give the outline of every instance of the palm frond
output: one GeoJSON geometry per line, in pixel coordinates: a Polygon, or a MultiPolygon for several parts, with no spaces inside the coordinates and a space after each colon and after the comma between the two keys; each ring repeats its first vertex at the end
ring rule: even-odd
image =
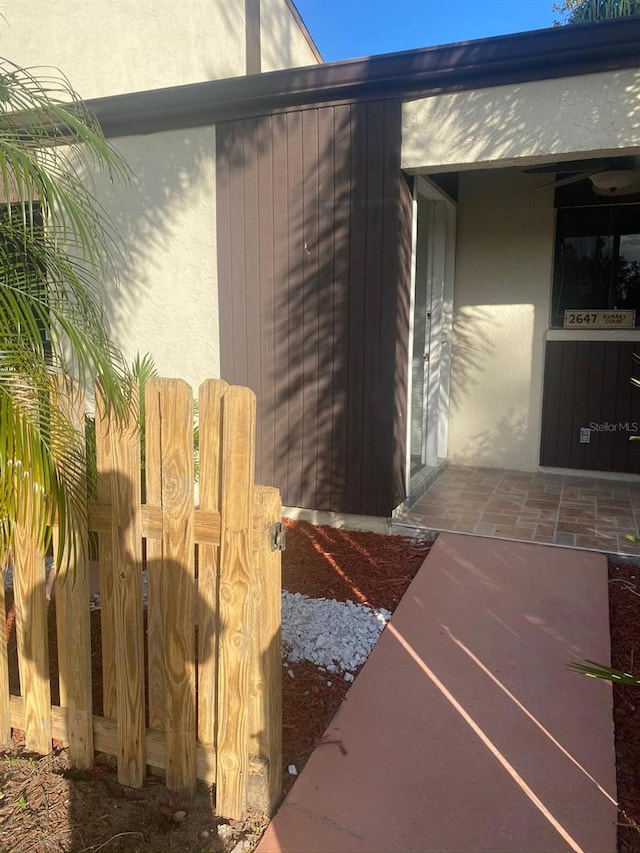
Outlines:
{"type": "Polygon", "coordinates": [[[553,10],[564,15],[565,19],[563,23],[572,24],[590,23],[606,19],[617,18],[633,15],[640,13],[640,0],[563,0],[563,2],[553,4],[553,10]]]}
{"type": "Polygon", "coordinates": [[[580,674],[593,678],[605,680],[615,683],[636,686],[640,686],[640,678],[633,675],[611,667],[588,660],[584,663],[572,663],[568,665],[569,669],[580,674]]]}
{"type": "Polygon", "coordinates": [[[81,420],[71,416],[76,385],[60,382],[60,374],[72,376],[82,386],[98,380],[109,409],[124,419],[131,401],[131,376],[123,356],[110,339],[104,309],[104,280],[117,280],[123,252],[114,227],[94,194],[94,176],[97,170],[106,171],[112,180],[129,180],[130,174],[125,162],[106,141],[99,125],[62,75],[48,76],[0,59],[0,547],[11,547],[16,526],[28,517],[41,549],[48,547],[54,523],[59,527],[58,565],[65,551],[68,558],[77,544],[76,530],[86,519],[88,449],[81,420]]]}

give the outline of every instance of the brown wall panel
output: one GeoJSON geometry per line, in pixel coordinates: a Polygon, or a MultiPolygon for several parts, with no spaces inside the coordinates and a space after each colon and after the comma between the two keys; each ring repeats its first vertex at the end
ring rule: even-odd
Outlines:
{"type": "MultiPolygon", "coordinates": [[[[364,409],[362,426],[363,444],[363,460],[374,460],[369,464],[364,464],[361,479],[364,494],[376,494],[380,480],[378,466],[380,459],[377,449],[378,429],[373,430],[368,426],[380,423],[381,383],[380,378],[381,364],[380,353],[386,350],[383,334],[384,318],[381,313],[383,280],[385,205],[386,200],[384,159],[385,141],[384,133],[374,133],[367,148],[366,179],[366,200],[367,210],[365,236],[365,279],[366,292],[363,331],[363,350],[365,360],[374,362],[364,368],[364,409]]],[[[376,128],[384,127],[384,103],[372,104],[368,114],[368,121],[376,128]]]]}
{"type": "Polygon", "coordinates": [[[640,423],[640,389],[632,387],[631,378],[634,373],[634,354],[638,346],[632,342],[598,341],[549,341],[546,348],[541,450],[540,463],[545,466],[618,472],[640,473],[640,443],[628,440],[634,432],[633,425],[640,423]],[[591,428],[589,443],[580,443],[580,428],[591,428]]]}
{"type": "Polygon", "coordinates": [[[301,483],[300,506],[309,506],[309,502],[317,498],[319,482],[322,478],[321,446],[322,440],[319,427],[320,411],[322,406],[320,361],[324,345],[319,326],[322,309],[320,302],[322,290],[320,279],[322,260],[319,248],[319,239],[321,224],[319,216],[319,162],[320,158],[319,143],[318,110],[310,110],[302,112],[303,190],[303,281],[314,282],[315,286],[308,288],[304,298],[302,323],[303,337],[301,344],[305,374],[310,380],[302,383],[302,433],[304,440],[302,451],[302,469],[304,473],[301,483]]]}
{"type": "MultiPolygon", "coordinates": [[[[261,130],[259,119],[245,120],[244,139],[244,169],[242,186],[237,197],[243,201],[237,205],[238,210],[233,215],[237,216],[238,228],[241,219],[244,233],[239,234],[244,246],[255,246],[257,251],[245,251],[238,261],[243,267],[242,278],[244,282],[244,294],[240,287],[235,295],[238,304],[245,317],[247,342],[242,356],[246,361],[247,384],[251,387],[257,387],[261,381],[262,369],[262,347],[254,353],[251,348],[251,342],[261,340],[261,321],[262,315],[260,310],[247,310],[246,305],[260,306],[261,296],[260,251],[260,226],[263,219],[255,202],[258,197],[258,137],[261,130]]],[[[258,428],[257,443],[262,444],[263,420],[258,428]]]]}
{"type": "Polygon", "coordinates": [[[404,498],[404,418],[406,407],[406,360],[409,272],[406,256],[411,234],[410,209],[400,168],[400,103],[392,100],[311,108],[217,125],[218,239],[222,375],[226,380],[251,386],[258,396],[257,478],[280,487],[285,504],[346,512],[386,515],[404,498]]]}
{"type": "Polygon", "coordinates": [[[245,67],[247,75],[256,74],[261,71],[261,5],[260,0],[245,0],[245,67]]]}
{"type": "MultiPolygon", "coordinates": [[[[282,208],[282,201],[278,194],[278,186],[281,182],[281,177],[276,175],[279,166],[270,154],[266,139],[260,137],[256,138],[257,149],[257,198],[261,198],[261,206],[266,211],[272,211],[272,216],[258,216],[257,252],[258,264],[257,273],[261,284],[258,290],[258,315],[260,319],[260,384],[272,387],[276,375],[275,352],[275,245],[280,234],[286,234],[286,228],[282,223],[282,215],[275,215],[276,206],[282,208]]],[[[273,405],[263,407],[257,433],[256,454],[262,459],[264,482],[271,483],[275,475],[274,461],[276,448],[275,439],[276,434],[275,413],[273,405]]],[[[270,129],[259,125],[260,134],[270,133],[270,129]]]]}
{"type": "MultiPolygon", "coordinates": [[[[602,416],[602,410],[612,409],[610,405],[603,396],[606,389],[603,381],[608,372],[606,366],[607,344],[602,341],[594,343],[588,348],[589,358],[585,367],[588,371],[588,381],[582,384],[581,394],[584,401],[584,408],[582,414],[582,422],[587,423],[589,419],[589,398],[602,400],[601,404],[598,408],[598,417],[602,416]]],[[[611,466],[611,459],[603,458],[603,448],[601,442],[594,441],[589,444],[583,444],[574,450],[576,457],[576,467],[582,467],[586,470],[609,470],[611,466]],[[582,453],[582,458],[577,454],[582,453]]],[[[615,392],[615,385],[611,390],[615,392]]]]}
{"type": "Polygon", "coordinates": [[[318,294],[324,294],[327,304],[325,311],[318,311],[318,338],[321,343],[318,362],[319,406],[317,423],[318,433],[318,455],[323,449],[323,436],[326,436],[327,457],[333,461],[331,465],[317,464],[316,499],[318,505],[330,506],[343,494],[344,478],[338,473],[346,467],[346,432],[341,426],[341,413],[344,409],[346,397],[344,365],[345,361],[340,348],[346,339],[347,319],[344,289],[335,282],[344,281],[348,273],[348,255],[338,256],[343,242],[340,238],[340,214],[335,209],[336,187],[335,159],[336,155],[335,127],[344,125],[347,119],[349,107],[318,111],[318,152],[324,152],[318,161],[318,220],[324,224],[318,230],[318,256],[328,260],[318,266],[318,294]],[[327,364],[335,364],[335,371],[324,369],[327,364]],[[322,404],[326,398],[328,405],[322,404]]]}
{"type": "MultiPolygon", "coordinates": [[[[365,335],[365,313],[367,294],[366,267],[366,234],[367,206],[366,187],[367,183],[366,162],[368,133],[367,110],[359,106],[352,109],[351,139],[349,147],[350,158],[346,189],[350,203],[349,242],[350,261],[348,294],[349,344],[347,397],[347,462],[349,469],[346,484],[345,502],[349,506],[357,506],[361,503],[363,484],[364,451],[365,357],[364,345],[365,335]]],[[[372,362],[367,366],[372,369],[372,362]]]]}
{"type": "MultiPolygon", "coordinates": [[[[289,430],[288,420],[289,411],[287,406],[278,406],[276,402],[282,385],[288,383],[291,366],[287,353],[283,354],[282,349],[285,343],[289,346],[288,311],[282,310],[282,305],[278,300],[279,288],[288,288],[288,280],[281,280],[281,270],[288,269],[289,249],[289,195],[288,184],[289,166],[287,144],[287,117],[279,114],[266,124],[271,134],[271,140],[266,140],[263,155],[272,165],[273,203],[272,215],[274,224],[273,239],[274,264],[272,281],[268,291],[272,306],[270,314],[273,330],[272,375],[262,377],[262,386],[255,392],[259,394],[259,418],[268,413],[273,422],[273,456],[271,460],[266,456],[257,453],[258,467],[261,481],[267,484],[278,484],[284,496],[286,490],[282,484],[287,484],[287,470],[288,458],[281,440],[282,433],[289,430]]],[[[259,342],[262,349],[266,348],[267,343],[264,339],[259,342]]],[[[269,218],[267,207],[263,218],[269,218]]],[[[234,368],[230,363],[229,370],[234,368]]]]}

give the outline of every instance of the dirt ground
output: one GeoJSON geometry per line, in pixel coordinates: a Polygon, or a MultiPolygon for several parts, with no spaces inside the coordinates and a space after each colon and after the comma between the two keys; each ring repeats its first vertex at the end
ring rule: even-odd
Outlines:
{"type": "MultiPolygon", "coordinates": [[[[78,772],[69,767],[66,750],[56,750],[44,757],[25,753],[17,732],[14,744],[0,753],[0,853],[173,853],[250,852],[267,822],[265,816],[253,813],[246,822],[233,824],[215,815],[211,791],[203,785],[192,798],[170,794],[159,779],[149,779],[142,789],[134,790],[118,785],[113,758],[100,754],[92,771],[78,772]]],[[[430,543],[366,533],[356,533],[290,522],[287,532],[287,549],[283,556],[283,586],[291,591],[370,604],[393,611],[428,552],[430,543]]],[[[292,763],[300,772],[351,685],[339,677],[328,680],[314,665],[302,662],[283,666],[283,739],[284,794],[296,779],[286,771],[292,763]]],[[[640,851],[640,708],[635,709],[640,697],[637,688],[615,687],[614,694],[619,803],[619,852],[640,851]]],[[[630,565],[610,566],[610,598],[613,665],[626,670],[640,669],[640,569],[630,565]]],[[[93,615],[95,705],[100,706],[99,613],[93,615]]],[[[55,648],[51,665],[55,668],[55,648]]]]}

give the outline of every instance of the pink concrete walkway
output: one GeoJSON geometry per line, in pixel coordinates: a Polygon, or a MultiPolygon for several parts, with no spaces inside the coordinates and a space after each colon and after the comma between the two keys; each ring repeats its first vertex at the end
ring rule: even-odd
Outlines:
{"type": "Polygon", "coordinates": [[[535,853],[572,850],[612,853],[616,850],[615,773],[611,687],[567,671],[566,663],[586,658],[609,661],[607,570],[605,555],[541,545],[442,533],[325,735],[326,744],[317,748],[259,844],[258,853],[334,853],[436,851],[535,853]]]}

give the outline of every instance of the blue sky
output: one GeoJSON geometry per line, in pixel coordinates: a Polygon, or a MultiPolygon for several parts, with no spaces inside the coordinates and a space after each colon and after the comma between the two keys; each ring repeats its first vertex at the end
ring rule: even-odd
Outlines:
{"type": "Polygon", "coordinates": [[[295,0],[297,6],[326,61],[371,55],[548,27],[560,16],[552,10],[553,0],[459,0],[452,2],[429,0],[295,0]]]}

